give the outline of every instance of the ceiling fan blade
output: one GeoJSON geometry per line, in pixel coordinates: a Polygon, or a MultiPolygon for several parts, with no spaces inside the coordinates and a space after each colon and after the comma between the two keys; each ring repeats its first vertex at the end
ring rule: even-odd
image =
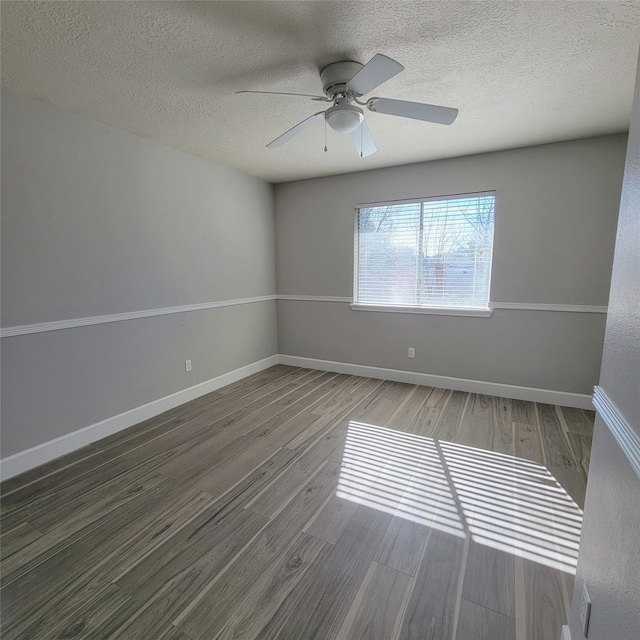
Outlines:
{"type": "Polygon", "coordinates": [[[397,62],[386,56],[378,53],[355,74],[347,84],[348,89],[358,95],[364,95],[370,92],[399,73],[404,70],[403,66],[397,62]]]}
{"type": "Polygon", "coordinates": [[[377,151],[377,148],[374,142],[369,129],[365,121],[363,120],[360,126],[350,132],[350,134],[357,151],[361,157],[365,157],[371,155],[377,151]]]}
{"type": "Polygon", "coordinates": [[[418,103],[400,100],[381,98],[372,98],[367,103],[367,108],[372,111],[377,113],[381,113],[414,119],[447,125],[452,124],[458,116],[458,109],[422,103],[418,103]]]}
{"type": "Polygon", "coordinates": [[[331,99],[325,96],[318,96],[309,94],[291,93],[282,92],[262,91],[245,90],[236,91],[236,94],[248,93],[257,94],[268,94],[273,95],[292,96],[307,97],[320,101],[331,102],[331,99]]]}
{"type": "Polygon", "coordinates": [[[316,122],[324,117],[324,111],[312,115],[296,125],[274,140],[267,145],[267,148],[273,148],[278,147],[286,143],[296,135],[316,122]]]}

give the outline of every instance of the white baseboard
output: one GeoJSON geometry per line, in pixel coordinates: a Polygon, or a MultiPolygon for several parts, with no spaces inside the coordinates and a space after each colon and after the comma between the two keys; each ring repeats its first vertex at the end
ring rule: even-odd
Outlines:
{"type": "Polygon", "coordinates": [[[591,409],[592,397],[587,395],[458,378],[303,357],[279,354],[258,361],[221,375],[209,380],[106,419],[0,460],[0,480],[5,480],[83,447],[131,426],[274,365],[280,364],[423,385],[572,407],[591,409]]]}
{"type": "Polygon", "coordinates": [[[0,480],[5,480],[83,447],[96,441],[148,419],[253,374],[275,365],[279,363],[279,355],[275,355],[239,368],[198,384],[67,434],[0,460],[0,480]]]}
{"type": "Polygon", "coordinates": [[[408,383],[497,396],[564,406],[588,409],[592,409],[592,396],[584,394],[534,388],[476,380],[466,379],[385,368],[280,354],[278,359],[281,364],[368,377],[378,378],[408,383]]]}

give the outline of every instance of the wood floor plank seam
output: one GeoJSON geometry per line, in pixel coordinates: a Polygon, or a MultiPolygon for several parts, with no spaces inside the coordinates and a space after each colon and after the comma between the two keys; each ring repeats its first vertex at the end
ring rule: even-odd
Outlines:
{"type": "MultiPolygon", "coordinates": [[[[294,492],[281,505],[278,509],[269,516],[269,520],[272,520],[278,517],[278,515],[282,513],[291,502],[291,501],[295,499],[296,493],[294,492]]],[[[325,467],[331,463],[327,460],[323,460],[311,473],[308,477],[308,480],[313,480],[323,469],[325,467]]],[[[251,510],[250,504],[244,508],[251,510]]],[[[304,531],[304,527],[303,525],[302,531],[304,531]]]]}
{"type": "Polygon", "coordinates": [[[319,418],[310,414],[301,403],[311,396],[318,398],[329,396],[335,391],[330,386],[335,376],[326,378],[316,390],[306,394],[301,398],[274,415],[263,421],[256,429],[252,429],[230,443],[218,452],[217,457],[218,464],[212,467],[209,473],[205,473],[195,484],[203,489],[213,492],[217,489],[219,480],[228,481],[228,477],[239,469],[249,470],[254,461],[258,461],[263,454],[284,446],[293,435],[288,432],[293,426],[294,434],[306,426],[295,423],[297,419],[304,415],[312,422],[319,418]]]}
{"type": "MultiPolygon", "coordinates": [[[[223,578],[230,569],[242,556],[242,552],[239,552],[216,576],[213,580],[204,587],[200,592],[176,618],[172,623],[189,634],[189,630],[185,628],[183,622],[196,608],[211,589],[221,578],[223,578]]],[[[243,551],[252,547],[255,543],[269,527],[275,527],[276,518],[268,521],[245,546],[243,551]]],[[[321,472],[326,471],[329,473],[337,466],[327,462],[319,471],[314,478],[320,475],[321,472]]],[[[298,494],[304,497],[308,490],[303,489],[304,493],[298,494]]],[[[312,512],[317,511],[317,506],[312,512]]],[[[324,502],[324,498],[320,501],[324,502]]]]}
{"type": "Polygon", "coordinates": [[[556,414],[562,426],[562,433],[565,441],[572,455],[577,468],[581,467],[580,461],[572,445],[571,438],[569,437],[570,433],[566,420],[560,407],[555,406],[556,414]]]}
{"type": "MultiPolygon", "coordinates": [[[[89,536],[104,523],[112,511],[124,505],[117,504],[93,520],[88,521],[86,525],[75,530],[70,530],[68,524],[64,523],[43,535],[35,542],[39,544],[49,538],[53,538],[51,546],[45,548],[35,557],[39,564],[29,564],[29,571],[57,553],[63,552],[65,548],[79,541],[84,537],[89,536]],[[60,539],[56,544],[56,533],[60,539]]],[[[12,565],[17,565],[15,556],[8,559],[2,563],[3,581],[9,577],[11,582],[27,571],[20,566],[12,570],[12,565]]],[[[150,486],[149,491],[163,483],[168,484],[168,479],[157,478],[158,484],[150,486]]],[[[25,550],[24,556],[34,551],[30,548],[25,550]]],[[[137,496],[132,496],[132,501],[137,496]]],[[[6,584],[3,582],[3,589],[6,584]]]]}
{"type": "Polygon", "coordinates": [[[515,578],[514,585],[515,607],[515,624],[516,636],[515,640],[527,640],[526,625],[526,597],[524,581],[524,568],[522,558],[517,556],[514,558],[515,578]]]}
{"type": "MultiPolygon", "coordinates": [[[[79,449],[75,452],[80,458],[80,460],[69,461],[68,464],[61,463],[62,465],[49,472],[41,472],[42,467],[38,467],[31,472],[38,475],[31,480],[28,480],[24,477],[30,475],[29,471],[9,479],[2,483],[2,497],[8,496],[43,479],[50,477],[61,471],[72,469],[79,462],[100,454],[103,450],[99,449],[92,449],[93,445],[79,449]],[[16,487],[7,489],[4,485],[9,484],[11,480],[15,480],[16,487]]],[[[65,460],[71,456],[63,456],[60,460],[65,460]]],[[[50,463],[42,466],[49,466],[50,463]]]]}
{"type": "MultiPolygon", "coordinates": [[[[241,438],[246,438],[256,434],[268,424],[274,425],[286,411],[290,411],[295,404],[318,388],[318,381],[322,381],[320,387],[324,386],[334,378],[336,374],[321,374],[296,390],[291,390],[279,397],[274,397],[261,410],[254,407],[248,412],[242,409],[220,420],[216,420],[209,428],[210,433],[203,432],[204,437],[195,442],[182,454],[168,465],[164,465],[163,470],[171,475],[181,477],[180,464],[196,454],[206,454],[211,450],[220,458],[220,451],[236,445],[241,438]],[[297,400],[293,400],[296,396],[296,392],[305,391],[297,400]]],[[[202,466],[202,455],[192,462],[199,464],[198,469],[206,469],[208,458],[202,466]]]]}
{"type": "Polygon", "coordinates": [[[511,618],[495,612],[487,608],[471,602],[463,598],[461,601],[460,612],[460,623],[458,627],[459,632],[456,637],[456,640],[483,640],[488,637],[492,640],[513,640],[515,629],[515,621],[511,618]]]}
{"type": "Polygon", "coordinates": [[[457,631],[459,622],[460,610],[463,594],[465,573],[467,565],[470,543],[470,536],[466,536],[460,570],[460,574],[458,578],[458,588],[453,619],[452,634],[451,633],[452,638],[457,638],[457,631]]]}
{"type": "MultiPolygon", "coordinates": [[[[219,496],[213,499],[210,505],[209,505],[180,527],[170,536],[163,541],[163,544],[170,544],[172,539],[178,537],[182,531],[186,528],[206,510],[217,506],[224,503],[228,498],[241,485],[253,474],[260,468],[265,466],[269,461],[277,456],[278,450],[262,462],[258,467],[244,477],[219,496]]],[[[133,570],[153,554],[157,547],[154,547],[138,559],[136,563],[116,578],[116,580],[120,580],[124,574],[133,570]]],[[[242,508],[246,508],[245,504],[242,508]]]]}
{"type": "MultiPolygon", "coordinates": [[[[330,422],[328,427],[320,432],[314,440],[307,446],[301,449],[297,460],[301,459],[312,451],[316,445],[320,442],[330,433],[339,427],[343,423],[344,417],[350,410],[343,411],[334,420],[330,422]]],[[[289,471],[285,468],[279,476],[275,477],[270,484],[265,487],[262,492],[255,497],[247,506],[247,508],[251,508],[251,504],[258,500],[260,496],[267,492],[272,487],[289,471]]],[[[352,411],[357,411],[358,406],[364,402],[369,397],[373,394],[375,390],[372,390],[369,394],[353,407],[352,411]]]]}
{"type": "MultiPolygon", "coordinates": [[[[277,517],[281,512],[285,510],[290,503],[295,497],[295,492],[293,492],[281,502],[280,506],[267,516],[271,520],[277,517]]],[[[323,460],[309,473],[308,479],[313,479],[316,475],[322,471],[323,467],[330,462],[327,460],[323,460]]],[[[254,498],[251,503],[245,506],[245,510],[254,511],[251,507],[260,496],[265,494],[262,492],[254,498]]],[[[284,469],[283,473],[287,473],[289,469],[284,469]]],[[[291,464],[296,464],[293,460],[291,464]]],[[[303,527],[302,531],[304,532],[305,528],[303,527]]]]}
{"type": "MultiPolygon", "coordinates": [[[[375,561],[375,562],[388,567],[409,577],[413,580],[415,576],[415,572],[410,572],[396,566],[392,566],[386,562],[377,555],[375,561]]],[[[417,555],[421,556],[427,543],[428,537],[426,537],[422,545],[417,549],[417,555]]],[[[393,523],[390,523],[389,527],[391,527],[393,523]]],[[[390,530],[388,528],[387,532],[390,530]]]]}
{"type": "Polygon", "coordinates": [[[166,520],[170,517],[169,524],[199,507],[199,494],[194,494],[194,499],[187,501],[185,496],[175,489],[163,497],[153,494],[144,498],[144,502],[154,507],[144,511],[134,531],[121,526],[123,522],[132,522],[127,519],[104,531],[107,550],[103,545],[96,547],[95,543],[86,545],[70,564],[63,551],[47,561],[51,566],[49,572],[41,576],[52,581],[52,589],[48,591],[41,590],[34,592],[31,588],[31,579],[22,580],[21,589],[9,591],[10,598],[7,602],[6,592],[1,602],[5,613],[3,620],[3,628],[8,640],[14,637],[23,639],[30,617],[24,617],[16,607],[20,602],[29,604],[36,611],[35,616],[47,616],[49,612],[58,610],[62,604],[77,597],[82,600],[84,596],[110,579],[110,572],[117,571],[118,564],[128,558],[127,552],[135,551],[149,539],[155,542],[167,531],[166,520]],[[29,596],[31,600],[26,600],[24,596],[29,596]],[[9,618],[7,612],[13,613],[9,618]]]}
{"type": "Polygon", "coordinates": [[[398,617],[392,634],[389,640],[399,640],[405,615],[414,585],[415,573],[411,578],[398,612],[398,617]]]}
{"type": "MultiPolygon", "coordinates": [[[[364,404],[379,390],[383,383],[381,380],[374,380],[372,387],[364,396],[353,403],[335,416],[331,418],[328,428],[327,428],[320,432],[315,434],[315,438],[309,443],[306,446],[303,450],[304,453],[320,440],[321,440],[323,436],[341,423],[349,413],[357,413],[360,406],[364,404]]],[[[291,445],[298,438],[296,437],[285,446],[291,445]]]]}
{"type": "MultiPolygon", "coordinates": [[[[456,597],[452,603],[448,596],[451,590],[442,588],[447,586],[438,583],[443,578],[442,569],[436,574],[429,565],[435,563],[436,570],[439,557],[432,553],[428,554],[433,545],[438,546],[442,541],[452,542],[442,537],[442,533],[432,526],[418,569],[412,583],[406,609],[403,614],[400,636],[400,640],[415,639],[426,637],[435,638],[448,638],[453,639],[453,631],[452,624],[455,611],[460,575],[460,568],[453,573],[457,575],[455,589],[456,597]],[[446,609],[453,610],[450,620],[440,612],[429,617],[432,606],[438,607],[443,605],[446,609]],[[426,588],[427,594],[421,592],[426,588]],[[441,601],[444,595],[446,601],[441,601]]],[[[456,553],[454,548],[454,557],[450,559],[454,561],[456,553]]]]}
{"type": "MultiPolygon", "coordinates": [[[[217,419],[210,427],[214,426],[222,421],[228,421],[230,415],[231,415],[239,412],[243,410],[238,410],[217,419]]],[[[260,411],[262,409],[259,407],[253,407],[252,411],[248,415],[251,416],[260,411]]],[[[150,440],[146,443],[147,445],[151,442],[157,441],[160,437],[167,434],[162,434],[161,436],[155,437],[150,440]]],[[[282,398],[279,398],[274,397],[272,401],[271,401],[265,406],[269,406],[277,401],[282,398]]],[[[263,423],[257,420],[257,423],[252,426],[252,428],[258,428],[263,423]]],[[[154,458],[160,459],[164,454],[161,450],[154,458]]],[[[311,373],[315,373],[315,377],[318,377],[322,375],[322,372],[308,372],[311,373]]],[[[292,393],[296,390],[291,390],[285,394],[281,397],[285,397],[291,393],[292,393]]],[[[176,445],[179,447],[181,445],[176,445]]],[[[246,412],[246,408],[244,411],[246,412]]],[[[175,449],[175,445],[173,448],[175,449]]],[[[240,437],[242,436],[237,436],[240,437]]]]}
{"type": "Polygon", "coordinates": [[[392,638],[399,623],[399,613],[408,589],[410,578],[404,573],[397,571],[373,561],[370,565],[337,636],[337,640],[355,640],[365,637],[373,637],[392,638]]]}
{"type": "Polygon", "coordinates": [[[226,493],[223,496],[217,497],[210,496],[212,501],[204,506],[200,511],[193,514],[191,518],[185,521],[182,525],[175,529],[169,537],[158,543],[158,545],[149,547],[147,551],[137,559],[137,561],[129,568],[113,578],[113,582],[115,583],[126,573],[132,570],[157,550],[160,545],[170,543],[172,538],[177,536],[206,510],[216,505],[221,500],[225,497],[226,493]]]}
{"type": "MultiPolygon", "coordinates": [[[[399,629],[402,628],[407,611],[410,598],[417,581],[417,570],[413,577],[409,586],[408,593],[405,600],[404,607],[401,612],[400,617],[399,629]]],[[[418,562],[419,567],[426,554],[428,543],[434,529],[430,528],[429,527],[426,539],[422,548],[418,562]]],[[[400,629],[397,633],[399,638],[400,629]]]]}
{"type": "Polygon", "coordinates": [[[209,637],[213,640],[225,640],[233,638],[244,638],[256,635],[263,625],[289,596],[316,562],[322,562],[332,545],[301,532],[282,553],[275,558],[234,606],[235,614],[218,632],[209,637]]]}
{"type": "MultiPolygon", "coordinates": [[[[2,590],[8,587],[14,582],[30,571],[35,570],[39,566],[58,554],[62,553],[69,547],[80,542],[102,527],[109,514],[107,514],[98,521],[92,523],[79,531],[77,536],[73,537],[69,540],[63,539],[55,549],[37,556],[33,564],[29,565],[28,571],[21,568],[7,576],[3,568],[2,585],[2,590]]],[[[201,506],[201,512],[209,506],[207,502],[207,496],[210,501],[215,500],[204,492],[197,490],[197,494],[203,497],[205,501],[201,506]]],[[[149,492],[156,490],[163,485],[157,485],[150,488],[149,492]]]]}
{"type": "MultiPolygon", "coordinates": [[[[66,535],[59,540],[56,546],[58,552],[63,551],[68,545],[78,541],[100,526],[100,521],[108,516],[109,511],[92,519],[88,519],[83,526],[78,526],[78,528],[70,527],[67,531],[68,523],[63,523],[51,531],[44,532],[45,536],[54,536],[59,532],[64,532],[66,535]],[[66,536],[71,539],[66,541],[66,536]]],[[[151,475],[149,479],[150,485],[145,489],[143,483],[142,490],[137,492],[132,498],[132,500],[138,499],[145,494],[147,489],[152,490],[158,488],[162,483],[167,481],[159,477],[151,475]]],[[[15,558],[10,558],[1,565],[3,573],[2,580],[3,586],[9,578],[14,579],[13,571],[9,568],[16,562],[15,558]]],[[[39,552],[32,560],[46,561],[46,556],[44,559],[39,552]]],[[[43,553],[47,553],[47,557],[54,555],[49,548],[45,548],[43,553]]],[[[85,514],[83,509],[78,514],[79,518],[85,514]]],[[[35,526],[35,520],[27,521],[33,526],[35,526]]],[[[28,549],[24,551],[26,553],[31,549],[28,549]]],[[[39,541],[38,546],[43,543],[39,541]]]]}
{"type": "Polygon", "coordinates": [[[3,562],[26,547],[36,540],[42,537],[43,533],[26,521],[18,527],[8,532],[3,532],[0,538],[0,562],[3,562]]]}
{"type": "Polygon", "coordinates": [[[267,637],[297,638],[301,637],[334,638],[341,627],[369,566],[391,518],[388,514],[360,505],[352,521],[327,554],[325,565],[310,569],[304,577],[297,592],[280,607],[258,638],[267,637]]]}
{"type": "MultiPolygon", "coordinates": [[[[143,637],[153,634],[156,629],[151,630],[148,626],[160,627],[171,623],[180,602],[180,590],[181,582],[185,582],[189,590],[203,575],[206,582],[206,553],[205,557],[195,560],[195,564],[191,563],[183,567],[181,571],[149,594],[148,591],[141,600],[137,592],[130,593],[140,604],[139,609],[131,616],[125,619],[114,633],[114,637],[121,638],[125,630],[124,637],[132,635],[143,637]],[[140,619],[144,621],[142,625],[137,624],[140,619]],[[131,628],[140,627],[133,632],[131,628]]],[[[262,525],[258,516],[252,516],[254,522],[247,521],[247,528],[244,536],[240,537],[239,547],[234,549],[235,541],[230,541],[228,534],[236,532],[228,532],[226,541],[229,545],[229,550],[232,558],[243,550],[245,545],[262,525]]],[[[214,576],[218,575],[218,571],[213,571],[214,576]]],[[[224,563],[225,556],[223,554],[222,559],[224,563]]],[[[190,589],[197,593],[197,589],[190,589]]]]}
{"type": "Polygon", "coordinates": [[[215,443],[216,439],[231,432],[235,434],[232,440],[258,428],[270,417],[273,405],[284,405],[275,411],[280,411],[288,406],[291,398],[294,398],[299,391],[308,387],[313,391],[313,383],[319,379],[329,380],[323,372],[316,372],[301,386],[290,383],[257,400],[252,402],[245,406],[241,406],[208,422],[191,435],[192,447],[202,447],[215,443]],[[262,414],[256,419],[257,414],[262,414]]]}
{"type": "Polygon", "coordinates": [[[465,597],[460,599],[466,600],[483,608],[493,612],[501,616],[514,619],[515,621],[515,615],[510,616],[501,611],[497,610],[495,607],[491,607],[484,604],[478,602],[474,599],[469,597],[465,597]]]}
{"type": "Polygon", "coordinates": [[[392,426],[408,405],[412,404],[411,403],[412,396],[417,394],[418,387],[414,385],[406,396],[399,404],[395,411],[393,412],[388,421],[387,426],[392,426]]]}

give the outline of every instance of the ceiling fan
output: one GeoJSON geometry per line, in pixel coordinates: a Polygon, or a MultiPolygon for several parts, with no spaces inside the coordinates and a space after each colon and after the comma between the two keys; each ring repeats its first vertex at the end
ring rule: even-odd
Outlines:
{"type": "Polygon", "coordinates": [[[334,130],[339,133],[349,133],[360,156],[364,157],[375,153],[377,149],[364,119],[364,110],[359,106],[366,107],[369,111],[447,125],[452,124],[458,115],[458,109],[422,103],[376,97],[372,97],[363,102],[359,99],[404,70],[403,66],[385,55],[378,53],[365,65],[351,61],[343,61],[330,64],[321,70],[320,75],[323,87],[324,96],[304,94],[245,90],[236,93],[251,93],[307,97],[317,101],[333,103],[330,108],[316,113],[302,121],[268,144],[268,148],[278,147],[286,143],[303,130],[322,119],[334,130]]]}

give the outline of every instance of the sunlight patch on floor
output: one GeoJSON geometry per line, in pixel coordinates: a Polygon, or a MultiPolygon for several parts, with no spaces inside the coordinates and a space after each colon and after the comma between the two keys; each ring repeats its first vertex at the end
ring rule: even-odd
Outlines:
{"type": "Polygon", "coordinates": [[[486,450],[401,432],[381,426],[352,421],[349,426],[341,465],[337,496],[461,537],[469,537],[474,541],[575,575],[583,512],[545,466],[532,461],[486,450]]]}

